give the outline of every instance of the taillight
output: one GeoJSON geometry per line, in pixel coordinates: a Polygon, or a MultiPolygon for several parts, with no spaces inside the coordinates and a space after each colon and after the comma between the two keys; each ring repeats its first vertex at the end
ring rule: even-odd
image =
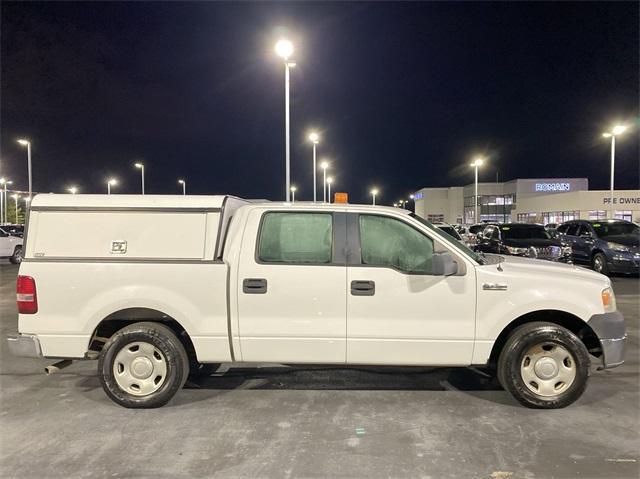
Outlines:
{"type": "Polygon", "coordinates": [[[21,314],[35,314],[38,310],[36,287],[35,281],[32,277],[19,275],[17,278],[16,293],[17,291],[17,302],[18,312],[21,314]]]}

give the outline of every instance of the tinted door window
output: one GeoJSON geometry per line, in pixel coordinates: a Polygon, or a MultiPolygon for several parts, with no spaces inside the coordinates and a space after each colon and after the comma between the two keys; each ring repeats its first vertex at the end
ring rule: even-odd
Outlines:
{"type": "Polygon", "coordinates": [[[359,222],[361,245],[362,263],[371,266],[384,266],[392,268],[408,273],[430,274],[432,270],[433,241],[412,227],[401,221],[388,217],[369,215],[360,215],[359,222]]]}
{"type": "Polygon", "coordinates": [[[580,225],[578,232],[578,236],[591,236],[591,232],[589,227],[588,226],[583,224],[584,225],[580,225]]]}
{"type": "Polygon", "coordinates": [[[573,236],[578,236],[579,224],[575,223],[576,224],[569,224],[567,230],[566,235],[573,236]]]}
{"type": "Polygon", "coordinates": [[[262,262],[296,264],[323,264],[330,263],[332,258],[332,213],[306,213],[272,212],[264,215],[260,233],[258,257],[262,262]]]}

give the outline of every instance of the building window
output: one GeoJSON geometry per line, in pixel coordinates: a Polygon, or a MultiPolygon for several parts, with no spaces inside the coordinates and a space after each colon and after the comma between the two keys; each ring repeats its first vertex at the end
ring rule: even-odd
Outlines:
{"type": "Polygon", "coordinates": [[[444,214],[428,214],[427,216],[427,220],[433,223],[434,222],[444,222],[444,214]]]}
{"type": "Polygon", "coordinates": [[[593,211],[589,211],[589,219],[592,220],[599,220],[606,219],[607,215],[607,212],[603,210],[591,210],[593,211]]]}
{"type": "Polygon", "coordinates": [[[523,223],[536,223],[537,217],[538,215],[535,213],[519,213],[517,216],[517,221],[523,223]]]}
{"type": "Polygon", "coordinates": [[[619,219],[628,221],[632,221],[632,211],[630,210],[624,210],[620,211],[615,211],[615,219],[619,219]]]}
{"type": "Polygon", "coordinates": [[[581,218],[580,217],[579,211],[557,211],[553,212],[542,212],[542,220],[543,224],[547,224],[552,223],[559,224],[568,221],[573,220],[581,218]]]}

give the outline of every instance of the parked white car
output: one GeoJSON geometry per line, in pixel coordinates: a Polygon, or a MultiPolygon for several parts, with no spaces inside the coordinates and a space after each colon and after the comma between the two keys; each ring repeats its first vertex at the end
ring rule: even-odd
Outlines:
{"type": "Polygon", "coordinates": [[[403,209],[363,205],[253,202],[222,196],[37,195],[32,202],[23,261],[17,283],[20,334],[8,339],[14,354],[36,357],[98,359],[98,374],[106,394],[125,407],[154,407],[166,404],[183,385],[189,373],[207,372],[221,362],[434,366],[484,366],[496,372],[502,385],[523,405],[540,408],[559,408],[574,402],[586,388],[592,354],[602,369],[622,364],[626,328],[607,277],[582,268],[515,257],[479,256],[445,233],[403,209]]]}
{"type": "Polygon", "coordinates": [[[22,254],[23,238],[11,234],[0,225],[0,259],[9,259],[12,264],[19,264],[22,260],[22,254]]]}

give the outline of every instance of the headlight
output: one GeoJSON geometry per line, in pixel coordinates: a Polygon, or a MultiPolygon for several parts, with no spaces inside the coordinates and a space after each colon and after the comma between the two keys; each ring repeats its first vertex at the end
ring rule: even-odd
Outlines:
{"type": "Polygon", "coordinates": [[[629,252],[632,250],[628,247],[617,243],[610,242],[607,242],[607,247],[615,251],[622,252],[629,252]]]}
{"type": "Polygon", "coordinates": [[[562,246],[561,249],[561,255],[564,256],[568,256],[572,255],[572,247],[570,246],[562,246]]]}
{"type": "Polygon", "coordinates": [[[612,312],[616,310],[616,302],[614,293],[611,287],[608,287],[603,290],[601,294],[601,298],[604,310],[608,312],[612,312]]]}
{"type": "Polygon", "coordinates": [[[526,255],[528,252],[528,248],[506,246],[507,251],[512,255],[526,255]]]}

